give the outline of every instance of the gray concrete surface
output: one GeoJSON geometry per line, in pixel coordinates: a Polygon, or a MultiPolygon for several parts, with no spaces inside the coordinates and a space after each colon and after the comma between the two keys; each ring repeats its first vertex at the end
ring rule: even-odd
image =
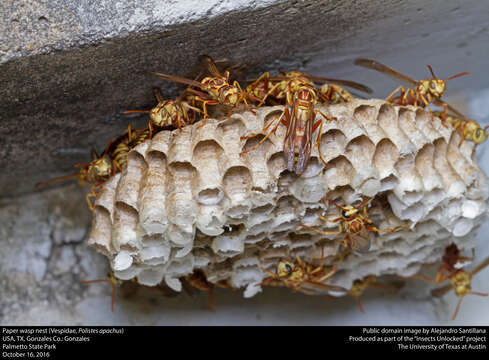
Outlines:
{"type": "MultiPolygon", "coordinates": [[[[247,63],[252,72],[295,68],[319,75],[355,80],[371,86],[381,98],[398,85],[382,75],[351,65],[356,57],[373,57],[419,80],[428,74],[426,64],[430,63],[441,78],[466,70],[473,74],[449,82],[448,94],[457,105],[481,122],[489,121],[489,78],[487,67],[489,24],[487,20],[488,2],[475,0],[349,1],[155,1],[123,2],[115,0],[96,2],[76,0],[66,1],[45,1],[7,0],[0,3],[0,185],[0,324],[64,324],[320,324],[489,325],[488,298],[468,296],[455,323],[448,321],[457,301],[452,294],[437,302],[429,298],[423,284],[418,281],[399,295],[379,294],[372,290],[363,301],[367,314],[360,314],[352,298],[327,301],[322,298],[289,293],[286,289],[272,289],[249,300],[241,298],[241,293],[217,290],[215,312],[207,308],[207,296],[167,298],[143,288],[133,295],[119,293],[114,314],[110,312],[110,287],[106,284],[81,285],[80,280],[104,277],[106,269],[105,259],[83,244],[91,222],[83,191],[74,184],[38,193],[32,193],[35,182],[73,171],[73,163],[88,161],[88,151],[93,146],[99,149],[131,123],[142,127],[147,120],[143,117],[137,120],[120,115],[123,110],[153,106],[151,86],[161,86],[167,94],[174,94],[176,88],[144,73],[153,70],[184,76],[201,53],[247,63]]],[[[473,290],[489,291],[487,270],[474,280],[473,290]]],[[[484,171],[489,172],[489,151],[486,143],[477,150],[484,171]]],[[[486,236],[479,235],[478,259],[489,255],[489,246],[486,236]]]]}

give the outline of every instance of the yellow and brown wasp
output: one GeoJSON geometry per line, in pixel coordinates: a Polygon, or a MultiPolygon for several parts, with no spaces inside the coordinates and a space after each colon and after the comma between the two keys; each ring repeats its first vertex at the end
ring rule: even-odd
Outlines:
{"type": "MultiPolygon", "coordinates": [[[[284,155],[287,169],[300,175],[304,172],[310,158],[313,145],[313,134],[319,126],[319,130],[314,146],[317,147],[320,159],[326,165],[320,150],[320,144],[322,133],[323,119],[316,121],[316,116],[319,112],[325,120],[335,120],[314,107],[318,101],[318,91],[313,81],[335,81],[354,86],[368,92],[370,89],[360,84],[339,80],[315,77],[299,71],[282,72],[280,77],[270,78],[269,73],[265,73],[246,88],[249,94],[259,97],[264,102],[270,97],[277,103],[284,103],[285,107],[280,117],[269,122],[260,132],[240,138],[244,140],[252,138],[261,134],[266,134],[257,144],[241,153],[243,155],[255,149],[265,141],[270,135],[275,133],[281,123],[285,125],[287,130],[284,140],[284,155]]],[[[330,89],[321,94],[323,101],[333,100],[338,101],[339,97],[333,95],[330,89]]]]}
{"type": "Polygon", "coordinates": [[[483,128],[475,120],[469,119],[448,104],[444,104],[445,108],[443,112],[433,112],[433,115],[438,117],[444,122],[451,124],[454,129],[460,133],[461,137],[459,144],[460,147],[464,140],[472,141],[477,145],[483,143],[487,139],[488,135],[486,129],[489,128],[489,125],[483,128]],[[457,116],[447,115],[447,110],[449,110],[457,116]]]}
{"type": "Polygon", "coordinates": [[[373,275],[368,275],[363,278],[354,280],[353,284],[348,293],[354,297],[361,312],[366,313],[362,305],[360,300],[360,296],[369,288],[377,288],[393,292],[394,291],[398,291],[404,286],[404,282],[392,282],[388,283],[382,282],[378,282],[376,277],[373,275]]]}
{"type": "Polygon", "coordinates": [[[115,169],[111,160],[107,153],[111,144],[110,142],[103,154],[100,157],[93,148],[91,151],[92,161],[89,163],[80,163],[75,165],[75,167],[80,167],[80,171],[78,173],[62,176],[43,182],[36,184],[35,188],[39,190],[53,184],[67,180],[73,179],[77,179],[80,186],[86,186],[92,184],[91,191],[85,196],[90,210],[93,210],[93,205],[91,201],[92,197],[97,197],[95,190],[101,186],[115,173],[115,169]]]}
{"type": "Polygon", "coordinates": [[[299,86],[307,79],[311,85],[318,83],[324,85],[317,89],[317,94],[320,101],[324,103],[334,104],[344,102],[352,101],[353,97],[350,93],[339,85],[343,85],[368,93],[372,93],[372,90],[366,86],[352,81],[315,76],[299,71],[287,71],[289,72],[280,71],[278,77],[271,78],[268,72],[263,73],[259,78],[247,81],[254,81],[244,89],[246,92],[265,101],[269,98],[272,105],[285,104],[286,96],[287,91],[296,91],[299,86]],[[296,77],[299,81],[295,82],[293,81],[296,77]],[[292,80],[292,84],[288,84],[292,80]]]}
{"type": "Polygon", "coordinates": [[[283,123],[287,128],[283,146],[286,165],[288,170],[294,172],[299,175],[303,173],[306,168],[311,155],[313,143],[313,133],[321,124],[315,145],[317,146],[320,158],[326,164],[319,150],[323,120],[315,121],[316,116],[319,112],[326,120],[333,120],[319,110],[314,109],[317,102],[316,88],[309,79],[302,77],[297,77],[287,81],[287,88],[285,92],[286,100],[286,105],[281,115],[268,123],[260,132],[247,136],[241,138],[241,140],[249,139],[264,133],[266,134],[257,144],[250,148],[241,152],[241,156],[255,149],[265,141],[271,134],[276,132],[279,124],[283,123]]]}
{"type": "Polygon", "coordinates": [[[360,253],[365,253],[370,250],[372,232],[383,232],[390,233],[399,231],[407,228],[408,226],[402,226],[391,229],[380,229],[374,226],[372,220],[369,218],[367,210],[367,204],[372,198],[363,198],[363,201],[357,206],[348,205],[342,206],[330,199],[325,198],[322,200],[326,200],[334,205],[341,210],[341,216],[331,220],[319,214],[318,213],[319,218],[326,222],[338,223],[338,231],[328,231],[330,232],[321,231],[313,227],[303,224],[300,225],[323,235],[336,235],[346,233],[344,240],[340,242],[347,248],[360,253]]]}
{"type": "Polygon", "coordinates": [[[474,275],[475,275],[489,265],[489,258],[486,258],[482,263],[477,266],[471,271],[467,272],[462,269],[457,269],[448,276],[450,284],[440,288],[432,290],[432,295],[436,297],[440,297],[446,294],[449,290],[454,289],[455,293],[459,298],[455,312],[453,316],[452,315],[452,320],[455,320],[460,308],[461,303],[464,297],[469,294],[481,296],[488,296],[487,293],[476,292],[472,291],[471,286],[471,282],[474,275]]]}
{"type": "Polygon", "coordinates": [[[403,278],[415,279],[419,279],[431,282],[435,282],[439,284],[450,278],[451,274],[457,271],[464,262],[471,261],[475,258],[473,257],[462,257],[461,252],[455,244],[451,244],[445,248],[445,252],[443,256],[440,264],[437,270],[434,278],[430,278],[426,276],[422,275],[415,275],[403,278]]]}
{"type": "Polygon", "coordinates": [[[185,91],[175,100],[165,99],[158,88],[153,88],[153,93],[158,103],[155,107],[150,110],[129,110],[122,113],[124,114],[145,113],[149,113],[150,119],[148,125],[150,138],[152,138],[153,132],[153,128],[161,129],[164,128],[177,128],[179,129],[196,121],[198,115],[196,114],[202,111],[189,102],[195,102],[195,96],[185,91]]]}
{"type": "Polygon", "coordinates": [[[108,152],[116,170],[121,171],[126,167],[127,163],[127,156],[130,150],[140,144],[151,137],[149,129],[134,130],[129,124],[127,131],[121,136],[111,143],[108,152]]]}
{"type": "Polygon", "coordinates": [[[454,243],[447,247],[434,277],[432,278],[422,275],[415,275],[402,278],[419,279],[440,284],[449,279],[450,284],[437,289],[432,290],[432,295],[436,297],[440,297],[444,295],[452,289],[454,290],[459,299],[455,312],[452,318],[453,321],[456,317],[459,311],[461,303],[464,297],[469,294],[481,296],[488,296],[488,293],[473,292],[471,289],[471,281],[473,276],[489,265],[489,258],[485,259],[482,263],[477,266],[471,271],[467,272],[461,268],[465,262],[474,260],[474,256],[470,257],[462,257],[461,252],[454,243]]]}
{"type": "Polygon", "coordinates": [[[206,118],[208,118],[207,105],[223,105],[230,108],[229,113],[240,104],[243,102],[250,111],[253,111],[248,104],[247,99],[261,102],[261,100],[243,91],[236,80],[230,85],[230,74],[227,69],[222,75],[211,56],[203,55],[199,57],[200,63],[205,67],[210,75],[203,78],[200,82],[186,78],[159,73],[150,73],[168,80],[191,86],[185,90],[195,95],[195,101],[201,102],[204,115],[201,126],[205,125],[206,118]]]}
{"type": "Polygon", "coordinates": [[[220,281],[215,284],[208,281],[203,271],[199,270],[195,270],[193,273],[184,277],[182,282],[184,287],[188,293],[193,293],[189,288],[188,290],[187,284],[198,290],[208,292],[209,294],[209,308],[214,309],[213,293],[215,285],[216,286],[224,288],[228,288],[231,287],[229,281],[227,280],[220,281]]]}
{"type": "Polygon", "coordinates": [[[395,104],[402,105],[427,106],[429,109],[429,104],[439,100],[441,103],[441,99],[446,89],[446,81],[462,76],[470,74],[469,72],[460,73],[445,79],[438,79],[435,75],[431,66],[427,65],[432,77],[427,79],[417,81],[403,74],[398,72],[383,64],[374,60],[368,59],[360,58],[355,60],[354,64],[378,71],[414,86],[414,87],[405,89],[403,85],[401,85],[394,90],[385,100],[395,104]],[[399,96],[395,97],[396,93],[400,93],[399,96]]]}
{"type": "Polygon", "coordinates": [[[322,251],[321,265],[315,266],[302,260],[297,255],[295,260],[290,260],[282,259],[277,264],[275,273],[265,269],[263,270],[270,275],[257,285],[286,286],[294,291],[299,291],[309,295],[317,293],[310,288],[322,291],[327,290],[334,291],[347,292],[347,289],[339,286],[323,283],[330,278],[336,273],[339,263],[334,266],[327,272],[322,262],[324,254],[322,251]]]}

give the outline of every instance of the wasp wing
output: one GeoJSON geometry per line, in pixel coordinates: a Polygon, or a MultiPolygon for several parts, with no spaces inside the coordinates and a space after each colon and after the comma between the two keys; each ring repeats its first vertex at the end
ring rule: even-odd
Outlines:
{"type": "Polygon", "coordinates": [[[330,291],[335,291],[347,293],[348,289],[345,288],[340,286],[329,284],[324,284],[322,283],[309,280],[307,280],[303,282],[303,287],[317,289],[315,290],[325,291],[323,290],[330,291]]]}
{"type": "Polygon", "coordinates": [[[473,269],[470,273],[471,276],[475,275],[477,273],[482,270],[489,265],[489,257],[488,257],[480,264],[473,269]]]}
{"type": "Polygon", "coordinates": [[[467,119],[467,117],[453,107],[447,103],[438,99],[434,99],[433,103],[438,106],[445,106],[448,108],[446,109],[452,112],[452,113],[463,119],[467,119]]]}
{"type": "Polygon", "coordinates": [[[155,75],[161,77],[166,80],[184,84],[200,88],[202,89],[202,84],[199,82],[185,78],[177,76],[170,75],[161,73],[150,72],[150,74],[155,75]]]}
{"type": "Polygon", "coordinates": [[[372,233],[369,231],[364,227],[362,227],[362,228],[359,232],[351,234],[348,234],[348,235],[350,239],[350,245],[353,251],[360,252],[358,253],[364,254],[368,252],[370,248],[371,243],[372,233]]]}
{"type": "Polygon", "coordinates": [[[298,139],[297,146],[297,150],[298,154],[296,168],[295,172],[299,175],[303,173],[307,166],[308,162],[310,158],[312,148],[313,126],[315,118],[314,107],[310,106],[309,110],[307,112],[306,118],[300,118],[299,124],[304,130],[304,134],[298,139]]]}
{"type": "Polygon", "coordinates": [[[304,75],[316,83],[320,83],[320,84],[329,82],[332,83],[349,87],[366,93],[373,93],[372,89],[362,84],[353,81],[338,79],[323,77],[314,76],[306,74],[304,75]]]}
{"type": "Polygon", "coordinates": [[[382,283],[376,282],[370,284],[370,287],[373,287],[392,292],[397,292],[405,286],[405,282],[403,281],[392,281],[388,282],[380,282],[382,283]]]}
{"type": "Polygon", "coordinates": [[[354,64],[357,65],[381,72],[396,79],[401,80],[408,83],[412,85],[417,85],[419,82],[411,78],[406,75],[402,74],[383,64],[374,60],[362,58],[354,60],[354,64]]]}
{"type": "Polygon", "coordinates": [[[294,171],[295,149],[296,130],[296,126],[297,120],[295,110],[293,105],[292,110],[292,114],[289,116],[288,106],[286,106],[284,110],[287,122],[287,127],[286,134],[284,140],[284,148],[283,148],[286,165],[289,171],[294,171]]]}
{"type": "Polygon", "coordinates": [[[215,62],[210,56],[206,55],[202,55],[200,56],[199,57],[199,61],[204,68],[212,77],[223,77],[223,76],[219,70],[215,62]]]}
{"type": "Polygon", "coordinates": [[[434,289],[431,292],[432,296],[437,297],[441,297],[450,291],[450,290],[454,287],[450,284],[447,285],[440,288],[434,289]]]}

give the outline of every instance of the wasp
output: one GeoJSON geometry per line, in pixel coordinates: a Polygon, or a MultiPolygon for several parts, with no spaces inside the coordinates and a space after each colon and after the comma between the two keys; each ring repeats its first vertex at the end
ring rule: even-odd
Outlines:
{"type": "Polygon", "coordinates": [[[35,185],[35,189],[41,189],[49,185],[63,181],[76,178],[81,186],[86,186],[92,184],[91,191],[85,196],[90,210],[93,211],[93,205],[91,201],[92,197],[96,198],[97,194],[95,190],[101,186],[116,172],[112,161],[107,153],[111,143],[111,141],[104,152],[100,157],[94,149],[91,150],[92,161],[89,163],[80,163],[75,165],[75,167],[80,167],[80,172],[55,178],[35,185]]]}
{"type": "Polygon", "coordinates": [[[247,136],[241,137],[241,140],[249,139],[264,133],[266,134],[257,144],[250,148],[241,152],[241,156],[255,149],[265,141],[271,134],[276,132],[279,124],[283,124],[287,127],[283,148],[286,165],[288,170],[294,172],[300,176],[306,168],[311,155],[313,140],[313,133],[320,124],[320,127],[315,145],[318,149],[320,158],[325,165],[326,163],[322,156],[319,148],[322,132],[323,120],[315,121],[316,116],[319,112],[325,120],[334,120],[322,112],[314,108],[317,103],[317,98],[316,89],[309,79],[302,77],[296,77],[287,82],[288,86],[285,93],[286,97],[286,105],[281,115],[268,123],[260,132],[247,136]]]}
{"type": "Polygon", "coordinates": [[[211,56],[203,55],[199,57],[200,63],[206,68],[210,75],[203,78],[200,82],[186,78],[159,73],[150,73],[168,80],[192,86],[185,90],[195,95],[195,101],[202,102],[203,118],[202,123],[199,127],[204,126],[208,116],[207,105],[223,105],[230,108],[229,113],[241,103],[244,103],[248,110],[253,111],[248,104],[247,99],[253,100],[261,102],[261,100],[243,91],[236,80],[230,85],[230,73],[227,69],[222,75],[211,56]]]}
{"type": "Polygon", "coordinates": [[[381,72],[397,79],[401,80],[414,86],[414,87],[405,89],[403,85],[401,85],[394,90],[385,100],[398,105],[411,105],[424,107],[425,106],[429,108],[429,104],[441,99],[446,89],[446,81],[454,79],[458,77],[470,74],[469,72],[463,72],[445,79],[438,79],[434,73],[431,66],[427,65],[432,77],[427,79],[417,81],[407,76],[396,71],[389,67],[374,60],[368,59],[360,58],[355,60],[354,64],[381,72]],[[398,92],[399,96],[395,97],[398,92]]]}
{"type": "Polygon", "coordinates": [[[130,110],[123,112],[123,114],[144,113],[149,113],[150,119],[148,125],[150,138],[152,138],[154,127],[159,129],[168,127],[181,129],[185,126],[195,122],[197,118],[197,113],[201,113],[200,109],[192,105],[191,102],[195,103],[194,95],[191,94],[185,91],[175,100],[165,99],[158,88],[153,88],[153,93],[158,103],[155,107],[150,110],[130,110]]]}
{"type": "Polygon", "coordinates": [[[451,277],[451,275],[457,271],[461,264],[468,261],[472,261],[475,257],[463,257],[461,252],[455,244],[451,244],[445,248],[445,251],[440,264],[433,279],[423,275],[415,275],[403,278],[419,279],[440,284],[446,280],[451,277]]]}
{"type": "Polygon", "coordinates": [[[456,269],[445,277],[439,279],[438,283],[445,281],[448,277],[450,284],[440,288],[432,290],[432,295],[436,297],[440,297],[444,295],[453,288],[454,292],[458,296],[459,300],[457,304],[456,309],[452,317],[452,320],[455,320],[460,308],[461,303],[464,297],[469,294],[481,296],[488,296],[487,293],[476,292],[472,291],[471,286],[471,281],[474,275],[475,275],[489,265],[489,258],[486,258],[482,263],[477,266],[471,271],[467,272],[462,269],[456,269]]]}
{"type": "Polygon", "coordinates": [[[469,119],[448,104],[444,104],[446,105],[444,112],[433,112],[434,115],[440,118],[443,122],[447,122],[451,124],[454,129],[460,133],[461,137],[459,145],[460,147],[464,140],[473,141],[476,145],[483,143],[487,139],[488,135],[486,129],[489,128],[489,125],[483,128],[475,120],[469,119]],[[457,116],[447,115],[447,108],[448,109],[457,116]]]}
{"type": "Polygon", "coordinates": [[[440,264],[434,277],[432,278],[422,275],[416,275],[402,278],[419,279],[440,284],[449,279],[450,284],[440,288],[432,290],[432,295],[436,297],[441,297],[453,288],[459,299],[455,312],[452,318],[453,321],[458,313],[463,297],[469,294],[483,296],[487,296],[488,294],[471,291],[471,280],[474,275],[489,265],[489,257],[485,260],[471,272],[467,272],[462,269],[463,263],[474,259],[474,256],[470,257],[463,257],[461,252],[455,244],[451,244],[446,248],[440,264]]]}
{"type": "MultiPolygon", "coordinates": [[[[122,285],[125,281],[119,279],[114,276],[116,275],[112,272],[114,271],[109,271],[107,279],[87,280],[81,281],[81,283],[85,285],[87,284],[105,282],[111,284],[112,289],[111,302],[111,311],[114,312],[115,296],[116,287],[118,287],[122,285]]],[[[127,281],[135,282],[135,278],[127,281]]]]}
{"type": "MultiPolygon", "coordinates": [[[[313,134],[319,126],[317,138],[314,145],[318,148],[319,158],[326,165],[319,148],[322,134],[323,120],[315,121],[316,115],[320,113],[326,121],[335,120],[314,107],[318,101],[318,91],[313,81],[335,81],[359,88],[367,92],[373,92],[369,88],[357,83],[347,81],[317,77],[298,71],[280,72],[281,77],[271,78],[268,72],[263,74],[246,88],[248,93],[260,98],[264,103],[270,96],[275,103],[285,104],[285,108],[280,117],[271,121],[258,133],[240,138],[245,140],[261,134],[267,134],[257,144],[241,153],[243,155],[253,150],[265,141],[273,133],[274,135],[280,123],[287,127],[284,143],[284,156],[288,170],[300,175],[306,168],[310,157],[313,144],[313,134]]],[[[323,88],[319,93],[322,102],[331,100],[339,102],[340,95],[333,95],[333,89],[341,89],[337,87],[323,88]]]]}
{"type": "Polygon", "coordinates": [[[408,228],[407,225],[389,229],[380,229],[374,226],[372,221],[369,217],[367,211],[367,203],[372,199],[367,197],[362,197],[362,202],[357,206],[348,205],[342,206],[330,199],[324,198],[323,201],[326,200],[334,205],[341,210],[341,216],[331,220],[319,214],[319,218],[326,222],[338,223],[338,231],[325,232],[304,224],[301,224],[302,227],[312,230],[323,235],[336,235],[346,233],[344,240],[341,243],[348,249],[361,253],[366,253],[370,250],[372,232],[380,232],[393,233],[408,228]]]}
{"type": "MultiPolygon", "coordinates": [[[[209,307],[214,310],[213,292],[215,285],[224,288],[229,288],[230,284],[228,280],[224,280],[220,281],[215,284],[209,282],[206,277],[204,273],[200,270],[195,270],[192,274],[188,275],[183,278],[183,283],[185,287],[186,282],[187,283],[197,290],[204,291],[209,293],[209,307]]],[[[187,292],[192,293],[189,289],[186,288],[187,292]]]]}
{"type": "Polygon", "coordinates": [[[366,313],[362,305],[360,300],[360,296],[369,288],[378,288],[389,291],[398,291],[404,286],[404,282],[394,282],[386,283],[378,282],[376,277],[373,275],[368,275],[363,278],[354,280],[352,286],[348,292],[350,295],[354,297],[361,312],[366,313]]]}
{"type": "Polygon", "coordinates": [[[127,156],[130,150],[143,142],[151,137],[151,130],[147,129],[135,130],[129,124],[127,131],[120,137],[113,142],[109,150],[109,155],[112,160],[115,167],[118,171],[122,171],[127,165],[127,156]]]}
{"type": "Polygon", "coordinates": [[[333,276],[336,272],[339,264],[337,264],[328,271],[326,271],[322,262],[318,267],[301,260],[297,255],[295,260],[291,260],[281,259],[277,264],[275,273],[265,269],[263,270],[270,275],[259,284],[257,286],[261,285],[284,286],[290,288],[294,291],[300,291],[306,294],[314,294],[316,293],[303,287],[315,288],[319,290],[327,290],[347,292],[347,289],[336,285],[324,284],[324,282],[333,276]]]}
{"type": "Polygon", "coordinates": [[[267,98],[271,98],[272,105],[285,104],[286,94],[289,88],[293,91],[297,90],[297,86],[300,86],[304,79],[307,79],[309,84],[320,83],[326,83],[317,90],[317,94],[321,102],[333,104],[344,102],[352,101],[354,98],[347,90],[340,86],[334,84],[340,84],[368,93],[374,92],[366,86],[352,81],[313,76],[304,72],[296,71],[287,71],[289,72],[280,71],[278,77],[271,78],[268,72],[263,73],[258,79],[248,80],[254,82],[245,88],[246,92],[265,101],[267,98]],[[297,82],[292,82],[289,87],[289,81],[296,78],[301,79],[297,82]]]}

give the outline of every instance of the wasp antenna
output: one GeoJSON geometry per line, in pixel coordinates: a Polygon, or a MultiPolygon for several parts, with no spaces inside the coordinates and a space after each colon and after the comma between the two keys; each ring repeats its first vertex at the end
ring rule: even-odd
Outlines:
{"type": "MultiPolygon", "coordinates": [[[[104,151],[101,156],[101,157],[105,156],[108,152],[111,146],[115,140],[115,138],[112,138],[108,143],[105,150],[104,151]]],[[[131,125],[128,126],[129,135],[130,135],[131,129],[131,125]]],[[[129,137],[130,139],[130,136],[129,137]]]]}
{"type": "Polygon", "coordinates": [[[341,209],[344,209],[344,207],[338,204],[334,201],[325,197],[326,198],[322,198],[324,199],[331,203],[337,207],[341,209]]]}
{"type": "Polygon", "coordinates": [[[78,163],[73,166],[77,167],[85,167],[90,165],[90,163],[78,163]]]}
{"type": "Polygon", "coordinates": [[[435,75],[431,65],[427,64],[427,66],[431,74],[434,79],[437,79],[436,75],[435,75]]]}
{"type": "Polygon", "coordinates": [[[446,81],[459,77],[463,76],[468,75],[471,73],[469,72],[462,72],[464,73],[460,73],[450,77],[444,80],[446,81]]]}
{"type": "Polygon", "coordinates": [[[95,280],[84,280],[80,282],[83,284],[97,283],[104,282],[110,282],[110,279],[99,279],[95,280]]]}
{"type": "Polygon", "coordinates": [[[97,160],[99,157],[97,151],[93,148],[91,148],[90,153],[92,160],[97,160]]]}
{"type": "Polygon", "coordinates": [[[129,111],[124,111],[123,114],[127,114],[140,113],[149,113],[152,111],[148,110],[127,110],[129,111]]]}
{"type": "Polygon", "coordinates": [[[153,94],[157,101],[160,102],[164,101],[163,95],[160,88],[157,87],[153,87],[152,92],[153,90],[153,94]]]}
{"type": "Polygon", "coordinates": [[[362,196],[363,200],[362,201],[359,205],[354,208],[359,209],[366,205],[371,199],[370,197],[363,197],[363,194],[362,196]]]}
{"type": "Polygon", "coordinates": [[[75,178],[80,175],[78,174],[80,173],[75,173],[73,174],[67,175],[58,177],[42,182],[35,184],[35,189],[39,190],[44,188],[48,186],[49,185],[68,180],[75,178]]]}

